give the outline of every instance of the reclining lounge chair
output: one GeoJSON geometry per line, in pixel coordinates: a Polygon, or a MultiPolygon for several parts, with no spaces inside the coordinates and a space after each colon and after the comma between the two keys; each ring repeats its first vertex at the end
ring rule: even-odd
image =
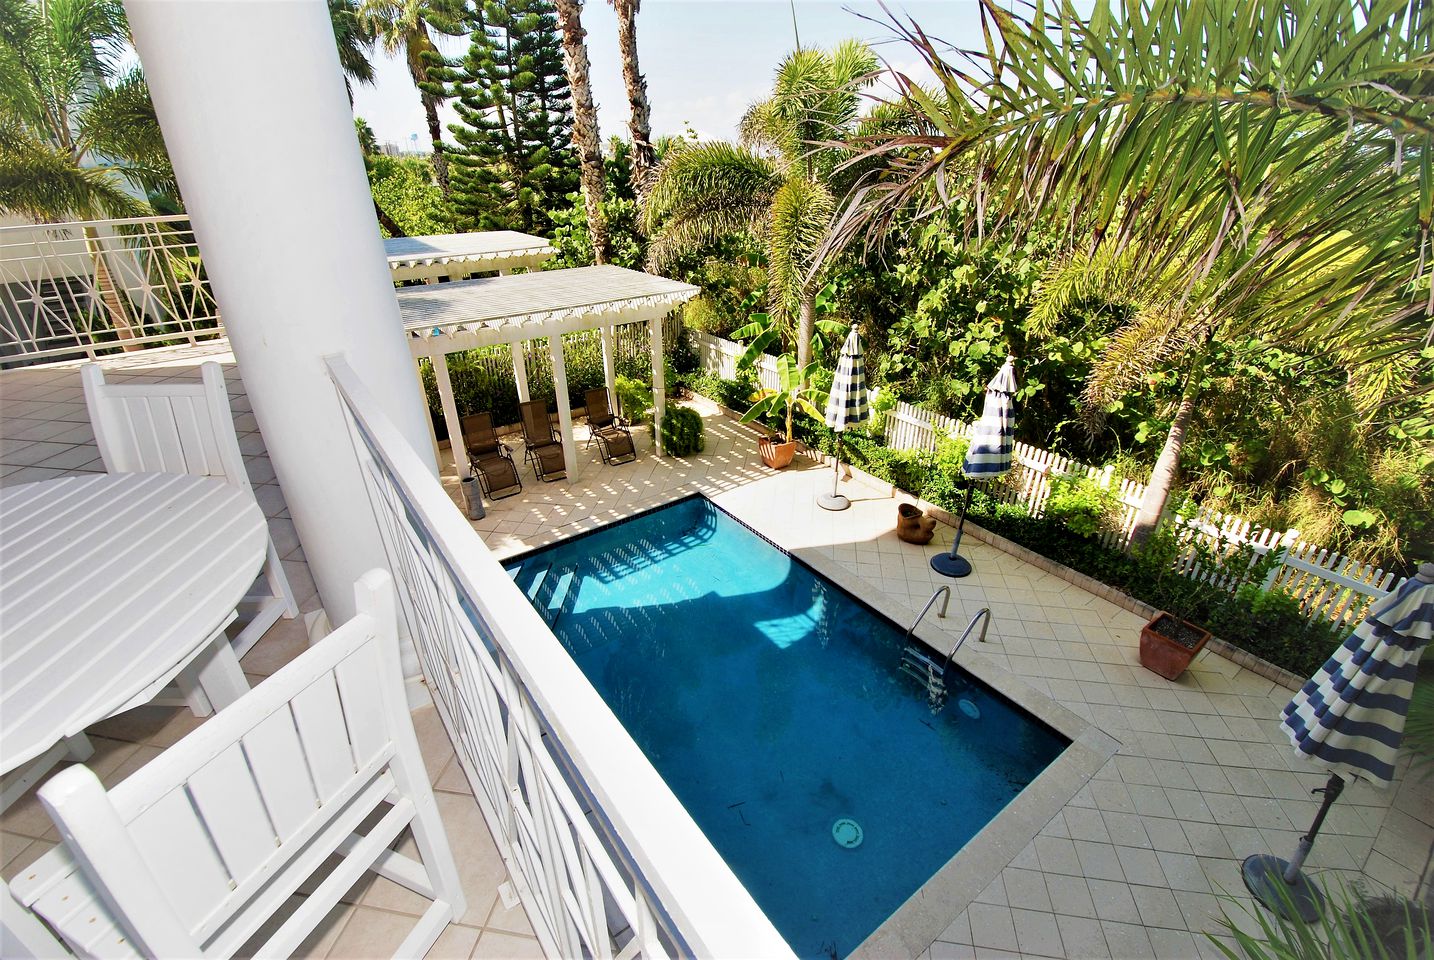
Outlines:
{"type": "Polygon", "coordinates": [[[461,427],[470,465],[478,479],[485,495],[491,500],[502,499],[522,492],[522,486],[518,471],[512,459],[510,449],[499,441],[493,427],[491,414],[485,412],[460,418],[461,427]]]}
{"type": "Polygon", "coordinates": [[[548,417],[546,401],[541,400],[531,400],[520,404],[521,420],[525,445],[525,460],[533,464],[536,475],[544,482],[550,482],[566,476],[566,466],[562,444],[548,417]]]}
{"type": "Polygon", "coordinates": [[[597,440],[604,463],[611,464],[636,459],[635,447],[626,421],[611,411],[608,402],[608,395],[605,389],[585,391],[585,401],[589,431],[588,445],[597,440]]]}

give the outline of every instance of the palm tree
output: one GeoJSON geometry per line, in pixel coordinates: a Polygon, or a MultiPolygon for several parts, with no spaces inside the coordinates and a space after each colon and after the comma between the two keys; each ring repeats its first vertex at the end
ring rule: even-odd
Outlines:
{"type": "Polygon", "coordinates": [[[389,55],[395,55],[402,49],[412,79],[419,92],[433,148],[434,175],[445,198],[450,195],[447,161],[438,110],[443,101],[442,86],[430,81],[429,65],[442,59],[430,33],[430,28],[444,34],[458,31],[445,0],[361,0],[358,9],[359,20],[389,55]]]}
{"type": "MultiPolygon", "coordinates": [[[[1258,336],[1299,349],[1332,352],[1345,363],[1375,362],[1428,343],[1434,303],[1427,263],[1434,192],[1434,18],[1421,0],[1254,0],[1234,5],[1181,0],[1157,4],[1099,4],[1085,21],[1068,1],[1036,7],[1033,22],[981,0],[986,44],[953,67],[914,22],[891,21],[941,82],[931,92],[898,75],[905,92],[900,105],[915,133],[883,133],[860,140],[857,161],[876,163],[855,191],[831,246],[885,234],[905,209],[943,203],[949,177],[970,170],[977,239],[990,224],[1051,224],[1088,254],[1134,255],[1147,275],[1162,278],[1168,310],[1149,343],[1197,344],[1212,337],[1258,336]]],[[[1186,393],[1149,484],[1134,539],[1138,544],[1152,532],[1169,495],[1189,414],[1198,398],[1199,363],[1187,367],[1186,393]]]]}
{"type": "Polygon", "coordinates": [[[843,167],[852,154],[838,141],[856,132],[861,104],[860,92],[878,65],[875,57],[865,44],[847,40],[830,52],[803,48],[788,55],[779,67],[771,98],[751,106],[741,121],[739,143],[715,142],[672,149],[661,164],[644,208],[644,224],[651,237],[648,266],[657,271],[736,232],[744,232],[763,243],[768,257],[770,313],[781,327],[790,331],[794,323],[798,367],[806,370],[811,360],[816,298],[822,284],[825,255],[836,222],[837,196],[847,188],[843,167]]]}
{"type": "Polygon", "coordinates": [[[589,76],[590,70],[585,40],[586,32],[581,23],[581,0],[555,0],[562,37],[574,115],[572,130],[572,140],[579,157],[579,166],[588,223],[596,264],[607,264],[611,257],[609,232],[602,207],[605,191],[603,162],[596,113],[589,76]]]}
{"type": "Polygon", "coordinates": [[[618,40],[622,63],[622,70],[630,107],[629,127],[632,141],[631,166],[631,181],[634,192],[640,201],[647,195],[649,172],[655,164],[655,151],[651,133],[650,112],[646,82],[639,68],[636,29],[636,17],[639,11],[640,0],[610,0],[618,17],[618,40]]]}
{"type": "MultiPolygon", "coordinates": [[[[136,187],[150,193],[177,196],[177,186],[143,76],[136,70],[118,73],[128,29],[121,4],[112,0],[0,0],[0,214],[19,215],[38,222],[135,216],[152,212],[150,204],[132,193],[136,187]]],[[[117,289],[93,226],[83,229],[92,262],[96,290],[121,341],[136,337],[126,304],[117,289]]]]}
{"type": "Polygon", "coordinates": [[[369,23],[359,15],[359,6],[357,0],[327,0],[340,62],[343,73],[351,107],[353,103],[353,83],[371,85],[374,81],[374,70],[370,58],[376,38],[369,23]]]}

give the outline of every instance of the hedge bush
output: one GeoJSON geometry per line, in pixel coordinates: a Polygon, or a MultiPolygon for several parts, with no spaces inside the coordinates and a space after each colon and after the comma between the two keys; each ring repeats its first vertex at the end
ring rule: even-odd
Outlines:
{"type": "Polygon", "coordinates": [[[665,410],[661,426],[661,431],[664,455],[682,457],[702,451],[705,447],[704,426],[702,418],[698,412],[688,407],[674,406],[665,410]]]}

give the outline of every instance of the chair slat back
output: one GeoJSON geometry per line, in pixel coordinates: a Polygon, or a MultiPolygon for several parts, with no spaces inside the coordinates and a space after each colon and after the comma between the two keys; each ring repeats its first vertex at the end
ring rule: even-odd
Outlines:
{"type": "Polygon", "coordinates": [[[395,787],[388,766],[399,751],[423,769],[408,716],[398,656],[391,582],[386,573],[367,574],[357,589],[359,614],[108,793],[89,769],[78,765],[61,772],[41,789],[41,799],[60,829],[64,844],[44,857],[12,885],[18,898],[46,919],[72,946],[85,944],[95,923],[111,923],[124,931],[135,955],[221,956],[243,944],[348,835],[351,829],[332,830],[337,817],[351,818],[379,806],[395,787]],[[78,910],[74,899],[88,885],[88,902],[78,910]],[[356,813],[356,796],[371,804],[356,813]]]}
{"type": "Polygon", "coordinates": [[[102,368],[96,364],[85,364],[81,372],[88,409],[103,462],[109,472],[152,472],[179,473],[222,478],[248,490],[249,482],[235,431],[222,369],[218,363],[208,362],[202,365],[200,384],[114,384],[106,382],[102,368]]]}
{"type": "Polygon", "coordinates": [[[522,426],[525,443],[529,446],[543,446],[553,443],[552,430],[548,415],[545,400],[530,400],[520,404],[522,426]]]}

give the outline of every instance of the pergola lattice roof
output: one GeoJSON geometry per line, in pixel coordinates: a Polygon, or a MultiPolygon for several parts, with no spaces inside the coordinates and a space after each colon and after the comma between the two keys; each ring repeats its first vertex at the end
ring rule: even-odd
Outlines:
{"type": "Polygon", "coordinates": [[[415,356],[422,357],[488,345],[515,342],[586,329],[643,321],[664,315],[699,292],[696,286],[637,271],[608,265],[511,275],[405,288],[397,292],[401,315],[415,356]]]}
{"type": "Polygon", "coordinates": [[[396,280],[424,279],[455,273],[462,274],[538,266],[556,254],[555,249],[543,238],[512,231],[481,231],[472,233],[395,238],[385,239],[384,244],[390,268],[396,280]]]}

